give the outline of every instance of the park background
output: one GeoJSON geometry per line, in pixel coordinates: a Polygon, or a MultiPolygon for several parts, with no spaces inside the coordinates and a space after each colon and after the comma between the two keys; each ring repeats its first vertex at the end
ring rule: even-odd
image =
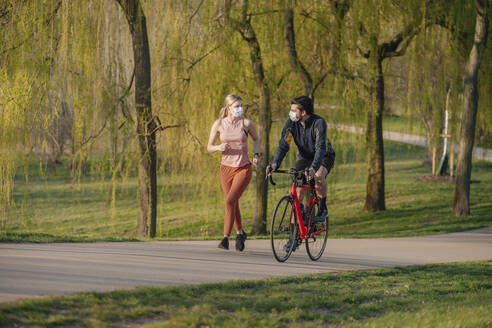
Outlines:
{"type": "MultiPolygon", "coordinates": [[[[102,240],[220,238],[224,212],[224,199],[218,179],[220,155],[206,153],[206,139],[228,93],[236,93],[244,99],[245,116],[255,121],[263,142],[261,163],[240,202],[245,229],[262,237],[268,230],[269,217],[277,200],[288,191],[289,179],[278,176],[278,185],[267,189],[263,171],[273,155],[293,97],[306,93],[315,99],[315,112],[325,118],[332,127],[327,134],[337,154],[335,167],[329,178],[330,237],[368,237],[401,236],[450,232],[488,226],[492,223],[492,163],[474,160],[470,188],[470,213],[453,214],[454,177],[459,158],[449,153],[447,170],[440,170],[446,109],[449,114],[449,151],[463,139],[460,128],[467,97],[463,81],[478,23],[477,6],[473,1],[189,1],[3,1],[0,10],[1,37],[0,80],[0,239],[4,241],[79,241],[102,240]],[[384,140],[383,154],[382,129],[427,137],[427,148],[384,140]],[[339,129],[340,125],[356,126],[372,133],[355,134],[339,129]]],[[[492,148],[492,118],[491,43],[479,48],[476,123],[464,133],[477,147],[492,148]]],[[[282,167],[293,166],[296,150],[294,145],[282,167]]]]}

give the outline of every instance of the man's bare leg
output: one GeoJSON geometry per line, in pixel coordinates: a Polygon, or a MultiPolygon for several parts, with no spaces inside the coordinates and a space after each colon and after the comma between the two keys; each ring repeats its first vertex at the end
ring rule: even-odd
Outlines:
{"type": "Polygon", "coordinates": [[[323,166],[321,166],[315,174],[315,187],[319,198],[326,198],[327,192],[327,181],[326,183],[327,169],[323,166]]]}
{"type": "Polygon", "coordinates": [[[323,166],[321,166],[315,174],[315,186],[319,199],[319,208],[317,216],[324,216],[323,219],[328,214],[326,205],[327,187],[326,179],[327,173],[327,169],[323,166]]]}

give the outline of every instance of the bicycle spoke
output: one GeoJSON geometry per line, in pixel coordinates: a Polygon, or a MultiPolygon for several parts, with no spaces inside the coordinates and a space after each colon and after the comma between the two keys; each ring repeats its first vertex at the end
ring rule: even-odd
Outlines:
{"type": "Polygon", "coordinates": [[[294,242],[296,241],[296,229],[292,228],[291,219],[295,214],[293,211],[293,202],[290,196],[284,196],[279,202],[276,207],[272,218],[270,236],[272,249],[276,259],[281,262],[285,261],[290,255],[294,246],[294,242]]]}
{"type": "MultiPolygon", "coordinates": [[[[314,223],[309,227],[308,236],[306,240],[306,250],[311,260],[315,261],[319,259],[322,255],[326,246],[327,239],[328,235],[328,219],[326,219],[324,223],[314,223]]],[[[313,220],[318,210],[318,205],[314,203],[311,209],[309,222],[313,222],[313,220]]]]}

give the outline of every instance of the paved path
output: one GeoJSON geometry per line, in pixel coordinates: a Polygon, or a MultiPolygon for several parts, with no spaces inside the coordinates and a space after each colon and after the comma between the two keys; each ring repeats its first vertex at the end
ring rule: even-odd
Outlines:
{"type": "Polygon", "coordinates": [[[0,244],[0,302],[7,302],[22,298],[49,295],[59,295],[82,291],[102,291],[139,286],[168,286],[271,277],[370,269],[421,264],[492,259],[492,227],[454,234],[418,237],[374,239],[329,239],[324,256],[317,262],[310,261],[303,247],[296,251],[286,263],[278,263],[273,257],[268,240],[247,240],[245,252],[226,251],[216,248],[218,241],[146,242],[24,244],[0,244]]]}
{"type": "MultiPolygon", "coordinates": [[[[383,131],[383,139],[385,139],[400,142],[419,146],[426,147],[427,143],[427,139],[421,136],[397,132],[389,131],[383,131]]],[[[492,162],[492,149],[483,148],[474,146],[472,152],[472,156],[485,161],[492,162]]],[[[365,130],[359,127],[351,126],[341,124],[337,124],[327,123],[329,128],[347,132],[359,134],[363,134],[365,130]]],[[[455,147],[455,153],[457,154],[459,150],[459,143],[455,147]]]]}

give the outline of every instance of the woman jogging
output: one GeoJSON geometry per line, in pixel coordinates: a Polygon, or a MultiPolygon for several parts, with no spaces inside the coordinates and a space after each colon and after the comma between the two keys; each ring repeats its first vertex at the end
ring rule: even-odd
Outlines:
{"type": "Polygon", "coordinates": [[[252,172],[251,162],[248,157],[248,150],[247,137],[250,135],[253,141],[254,155],[252,164],[256,166],[260,155],[260,144],[254,123],[250,120],[243,117],[243,110],[242,99],[238,96],[234,94],[230,94],[225,99],[224,107],[220,110],[219,119],[215,121],[212,127],[207,147],[208,152],[214,152],[218,151],[222,152],[220,171],[220,180],[226,199],[225,208],[224,231],[223,229],[224,236],[218,247],[224,249],[229,249],[229,238],[233,224],[237,234],[235,248],[239,251],[243,251],[245,241],[247,237],[246,233],[242,229],[242,225],[239,207],[239,199],[242,194],[251,180],[252,172]],[[218,136],[220,139],[221,144],[215,145],[218,136]]]}

